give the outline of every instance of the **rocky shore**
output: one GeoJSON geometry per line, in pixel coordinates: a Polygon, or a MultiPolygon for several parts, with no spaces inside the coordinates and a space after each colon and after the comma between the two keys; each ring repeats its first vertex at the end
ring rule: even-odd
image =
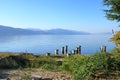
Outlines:
{"type": "Polygon", "coordinates": [[[0,80],[7,80],[8,77],[10,80],[31,80],[31,76],[34,75],[41,76],[42,80],[72,80],[72,78],[71,74],[67,73],[68,72],[58,71],[49,71],[41,69],[30,69],[26,68],[28,69],[21,69],[23,70],[17,69],[12,70],[14,69],[7,70],[9,69],[6,70],[2,69],[4,70],[0,70],[0,80]]]}

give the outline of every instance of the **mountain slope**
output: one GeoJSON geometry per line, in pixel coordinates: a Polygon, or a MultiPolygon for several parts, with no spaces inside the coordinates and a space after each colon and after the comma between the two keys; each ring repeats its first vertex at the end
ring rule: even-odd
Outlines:
{"type": "Polygon", "coordinates": [[[53,29],[45,31],[41,30],[29,29],[28,29],[14,28],[6,26],[4,26],[0,25],[0,36],[3,36],[8,35],[6,36],[13,35],[27,35],[40,34],[46,34],[55,35],[53,34],[58,35],[83,35],[90,34],[90,33],[78,31],[69,30],[63,29],[53,29]]]}
{"type": "Polygon", "coordinates": [[[47,31],[46,32],[50,34],[54,34],[65,35],[63,34],[70,35],[77,35],[78,34],[82,35],[91,34],[87,32],[77,31],[70,30],[62,29],[52,29],[47,31]]]}
{"type": "Polygon", "coordinates": [[[36,31],[24,29],[18,28],[14,28],[5,26],[1,26],[0,24],[0,35],[25,35],[38,34],[44,34],[44,31],[36,31]]]}

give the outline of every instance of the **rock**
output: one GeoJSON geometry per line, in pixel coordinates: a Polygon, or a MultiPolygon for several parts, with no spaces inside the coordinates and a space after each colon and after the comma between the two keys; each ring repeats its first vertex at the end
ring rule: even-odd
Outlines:
{"type": "Polygon", "coordinates": [[[42,76],[36,75],[32,75],[31,78],[33,80],[42,80],[42,76]]]}
{"type": "Polygon", "coordinates": [[[9,78],[5,79],[8,80],[12,80],[9,78]]]}
{"type": "Polygon", "coordinates": [[[40,68],[39,70],[38,68],[36,69],[34,68],[31,72],[29,69],[17,70],[19,69],[13,70],[14,69],[10,70],[0,70],[0,80],[6,80],[9,76],[10,80],[27,80],[23,77],[26,75],[24,74],[29,74],[29,79],[28,80],[72,80],[72,75],[68,73],[63,72],[58,70],[57,72],[56,70],[50,71],[44,70],[40,68]],[[18,74],[15,74],[16,73],[18,74]]]}

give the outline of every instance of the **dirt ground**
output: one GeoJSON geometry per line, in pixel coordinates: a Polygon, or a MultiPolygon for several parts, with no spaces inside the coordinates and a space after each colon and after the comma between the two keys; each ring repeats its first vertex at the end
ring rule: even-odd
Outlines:
{"type": "Polygon", "coordinates": [[[29,77],[36,75],[37,76],[41,76],[42,78],[42,80],[72,80],[72,76],[68,73],[59,71],[49,71],[41,69],[24,69],[22,70],[18,69],[14,70],[16,69],[12,69],[8,70],[0,70],[0,80],[7,80],[5,79],[10,78],[10,80],[31,80],[31,78],[29,77]]]}

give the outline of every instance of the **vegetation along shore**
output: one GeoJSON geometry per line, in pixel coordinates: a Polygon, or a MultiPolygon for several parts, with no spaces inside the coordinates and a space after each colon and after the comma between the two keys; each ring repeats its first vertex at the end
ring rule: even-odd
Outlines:
{"type": "Polygon", "coordinates": [[[120,50],[116,48],[117,49],[115,49],[108,53],[100,52],[102,53],[96,53],[92,55],[88,55],[74,54],[67,56],[66,54],[42,55],[36,55],[29,53],[20,53],[2,52],[0,54],[0,78],[1,80],[5,80],[8,78],[10,78],[12,80],[16,80],[17,77],[17,80],[31,80],[32,76],[38,77],[38,75],[41,79],[42,80],[96,80],[118,80],[120,79],[119,75],[120,77],[120,50]]]}

